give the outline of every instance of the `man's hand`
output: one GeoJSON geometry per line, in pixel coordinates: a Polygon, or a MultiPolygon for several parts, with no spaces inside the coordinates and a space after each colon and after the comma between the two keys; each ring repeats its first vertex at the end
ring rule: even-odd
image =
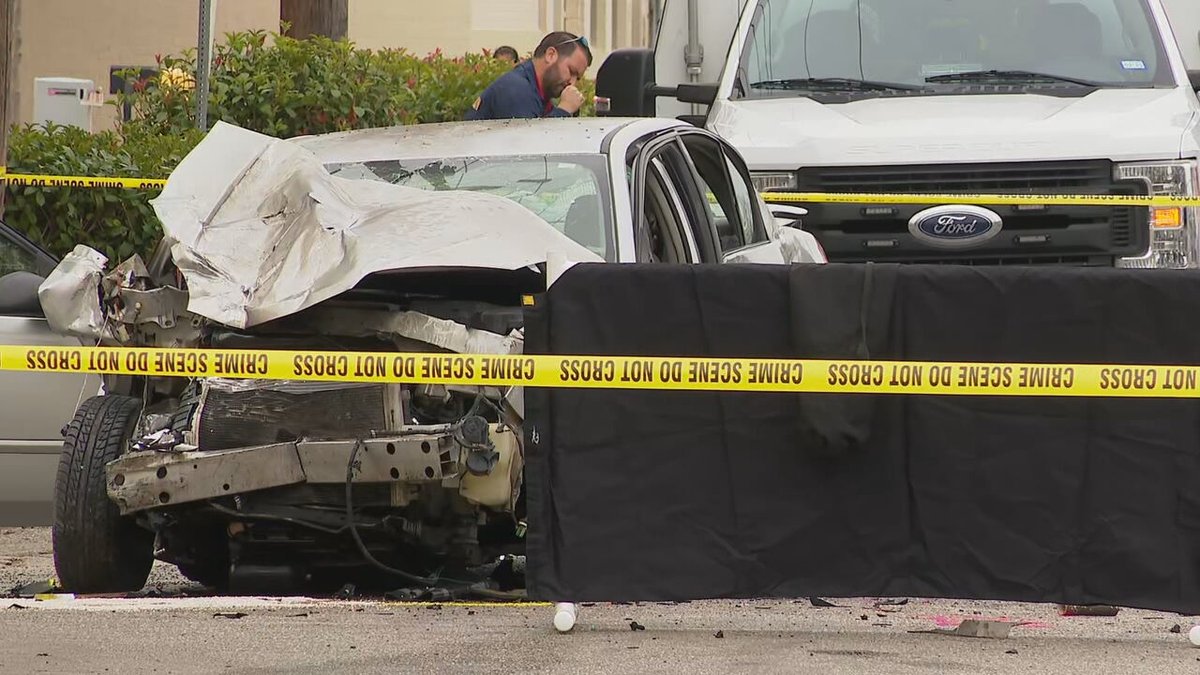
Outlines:
{"type": "Polygon", "coordinates": [[[559,99],[558,107],[567,112],[575,115],[581,108],[584,102],[584,97],[578,88],[573,85],[569,85],[563,91],[559,99]]]}

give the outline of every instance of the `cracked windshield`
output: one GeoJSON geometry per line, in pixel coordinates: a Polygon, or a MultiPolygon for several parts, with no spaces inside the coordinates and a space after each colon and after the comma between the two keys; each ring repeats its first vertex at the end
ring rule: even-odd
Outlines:
{"type": "Polygon", "coordinates": [[[519,157],[435,159],[408,161],[378,161],[330,167],[331,174],[346,178],[371,178],[403,186],[435,191],[462,190],[482,192],[507,198],[524,206],[571,239],[609,261],[615,260],[610,235],[609,199],[601,188],[606,169],[602,156],[569,155],[550,157],[539,156],[519,157]]]}
{"type": "MultiPolygon", "coordinates": [[[[962,89],[963,84],[1072,87],[1096,85],[1142,87],[1171,83],[1170,69],[1144,0],[1086,0],[1058,2],[1043,0],[761,0],[750,37],[742,56],[740,76],[744,95],[771,96],[788,91],[809,95],[815,92],[886,92],[896,95],[918,95],[944,92],[948,84],[962,89]]],[[[966,93],[995,93],[982,88],[966,93]]]]}

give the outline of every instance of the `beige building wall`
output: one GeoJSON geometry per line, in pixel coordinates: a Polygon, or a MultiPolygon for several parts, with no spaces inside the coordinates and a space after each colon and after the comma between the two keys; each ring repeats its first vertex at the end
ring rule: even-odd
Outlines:
{"type": "MultiPolygon", "coordinates": [[[[349,0],[348,38],[362,48],[404,48],[421,56],[439,48],[451,55],[510,45],[523,54],[531,52],[543,35],[554,30],[566,30],[587,35],[595,53],[592,76],[611,49],[649,44],[649,0],[349,0]]],[[[33,121],[34,80],[38,77],[63,77],[91,79],[107,100],[109,96],[109,69],[113,66],[154,66],[156,54],[178,53],[196,47],[199,15],[199,0],[13,0],[17,8],[16,82],[16,122],[23,124],[33,121]]],[[[279,30],[279,0],[217,0],[216,5],[216,35],[252,29],[279,30]]],[[[93,110],[93,130],[112,128],[119,112],[111,105],[93,110]]]]}
{"type": "MultiPolygon", "coordinates": [[[[107,100],[109,89],[109,68],[118,65],[155,65],[155,54],[178,53],[197,45],[200,3],[196,0],[17,0],[17,66],[13,86],[17,93],[17,122],[32,122],[34,81],[36,77],[66,77],[91,79],[107,100]]],[[[219,38],[225,32],[253,29],[279,30],[279,0],[219,0],[216,5],[216,34],[219,38]]],[[[94,111],[93,129],[111,128],[118,112],[110,105],[94,111]]]]}
{"type": "Polygon", "coordinates": [[[424,55],[438,48],[451,55],[509,45],[523,54],[531,51],[546,33],[556,30],[566,30],[587,36],[594,52],[593,74],[606,55],[615,48],[648,45],[650,0],[435,0],[350,0],[348,37],[359,46],[375,49],[404,48],[413,53],[424,55]]]}

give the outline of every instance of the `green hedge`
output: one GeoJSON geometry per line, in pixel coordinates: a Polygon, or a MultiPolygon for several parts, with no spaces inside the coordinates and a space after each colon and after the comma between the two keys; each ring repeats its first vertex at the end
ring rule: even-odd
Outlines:
{"type": "MultiPolygon", "coordinates": [[[[439,51],[422,58],[401,50],[366,50],[347,42],[318,37],[301,40],[254,31],[229,34],[215,49],[209,101],[209,124],[222,120],[280,138],[353,129],[458,120],[482,90],[511,66],[484,53],[449,58],[439,51]]],[[[164,178],[204,135],[195,127],[193,79],[196,64],[194,50],[158,59],[161,70],[180,77],[135,80],[131,95],[118,95],[111,103],[118,107],[130,104],[134,117],[114,131],[90,134],[73,127],[28,127],[14,129],[9,137],[9,172],[164,178]]],[[[148,201],[156,193],[110,189],[13,187],[7,192],[5,222],[24,232],[53,253],[61,256],[79,242],[95,247],[114,260],[149,251],[162,233],[148,201]]],[[[591,82],[580,85],[590,103],[591,82]]]]}

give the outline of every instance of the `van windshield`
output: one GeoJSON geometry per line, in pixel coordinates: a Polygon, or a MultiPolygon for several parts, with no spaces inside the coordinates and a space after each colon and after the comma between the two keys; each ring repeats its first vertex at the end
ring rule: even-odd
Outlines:
{"type": "Polygon", "coordinates": [[[1078,89],[1081,96],[1094,87],[1135,87],[1174,86],[1174,79],[1146,0],[760,0],[743,54],[739,80],[743,96],[778,96],[783,91],[815,96],[821,93],[915,95],[946,93],[948,87],[962,93],[994,93],[998,90],[972,85],[1003,85],[1034,88],[1078,89]]]}

